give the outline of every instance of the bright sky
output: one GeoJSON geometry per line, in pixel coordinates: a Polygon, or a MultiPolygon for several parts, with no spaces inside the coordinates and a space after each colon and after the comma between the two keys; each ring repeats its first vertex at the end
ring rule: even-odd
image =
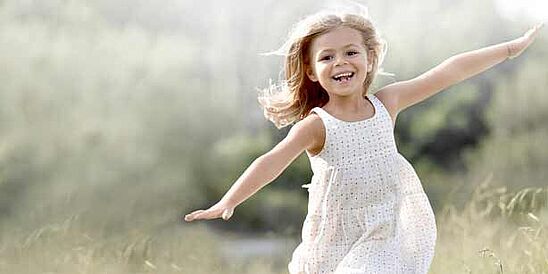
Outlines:
{"type": "Polygon", "coordinates": [[[509,18],[509,19],[516,20],[520,18],[528,18],[535,22],[548,22],[548,0],[496,0],[501,14],[509,18]]]}

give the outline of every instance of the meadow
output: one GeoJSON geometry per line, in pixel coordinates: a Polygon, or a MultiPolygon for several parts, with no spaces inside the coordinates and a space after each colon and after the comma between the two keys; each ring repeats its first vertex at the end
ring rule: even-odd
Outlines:
{"type": "MultiPolygon", "coordinates": [[[[222,232],[212,230],[205,224],[196,225],[190,228],[181,224],[176,224],[160,230],[145,230],[135,229],[122,233],[113,234],[105,229],[99,231],[90,229],[81,216],[76,215],[60,222],[52,223],[29,232],[23,233],[16,228],[9,228],[3,231],[0,253],[0,273],[205,273],[253,273],[278,274],[287,273],[286,265],[289,259],[291,248],[300,240],[294,237],[294,244],[286,243],[285,253],[274,256],[251,256],[245,260],[233,261],[219,251],[225,236],[222,232]]],[[[471,199],[460,209],[450,205],[437,214],[438,238],[435,256],[430,273],[548,273],[547,203],[548,199],[548,188],[527,188],[511,194],[504,188],[493,188],[488,181],[484,181],[476,189],[471,199]]],[[[231,250],[236,254],[243,250],[231,250]]],[[[273,235],[263,234],[265,238],[273,235]]]]}
{"type": "MultiPolygon", "coordinates": [[[[113,1],[53,0],[31,1],[6,0],[0,2],[0,213],[0,273],[121,273],[286,273],[292,249],[298,244],[307,206],[306,192],[300,185],[308,183],[312,175],[306,155],[299,156],[277,179],[239,206],[229,221],[216,220],[186,224],[181,218],[188,212],[214,204],[254,159],[269,150],[287,134],[289,127],[279,130],[264,117],[257,101],[258,90],[279,77],[282,58],[259,55],[280,47],[292,23],[330,1],[214,1],[113,1]]],[[[531,48],[518,58],[509,60],[480,75],[464,81],[399,114],[395,130],[399,151],[414,165],[437,216],[438,240],[431,273],[548,273],[548,138],[548,122],[548,33],[544,30],[531,48]]],[[[508,40],[521,34],[535,22],[526,16],[509,19],[498,10],[497,1],[390,0],[365,2],[390,46],[383,67],[396,75],[377,77],[371,92],[388,83],[413,77],[457,53],[508,40]]]]}

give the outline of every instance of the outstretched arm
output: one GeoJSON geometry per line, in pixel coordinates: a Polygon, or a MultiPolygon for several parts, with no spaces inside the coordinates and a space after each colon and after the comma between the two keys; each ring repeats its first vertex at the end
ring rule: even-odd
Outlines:
{"type": "Polygon", "coordinates": [[[398,82],[388,85],[377,92],[382,97],[387,98],[393,113],[397,113],[406,108],[422,101],[448,87],[480,73],[509,58],[514,58],[520,55],[534,40],[539,30],[543,25],[542,23],[532,28],[521,37],[510,41],[455,55],[451,57],[432,69],[413,79],[405,81],[398,82]]]}
{"type": "Polygon", "coordinates": [[[228,220],[232,215],[236,207],[263,187],[271,182],[280,175],[282,171],[306,149],[313,147],[316,141],[314,132],[317,131],[320,121],[310,116],[296,123],[290,130],[285,138],[268,152],[256,159],[237,180],[227,192],[221,200],[207,210],[197,210],[186,215],[184,219],[188,222],[200,219],[213,219],[222,217],[224,220],[228,220]]]}

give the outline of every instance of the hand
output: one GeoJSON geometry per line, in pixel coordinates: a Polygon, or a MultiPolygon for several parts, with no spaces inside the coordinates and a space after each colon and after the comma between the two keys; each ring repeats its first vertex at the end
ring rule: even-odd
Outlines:
{"type": "Polygon", "coordinates": [[[544,23],[540,23],[528,30],[523,36],[512,41],[508,44],[508,59],[512,59],[520,55],[535,39],[538,33],[539,29],[541,29],[544,23]]]}
{"type": "Polygon", "coordinates": [[[188,222],[201,219],[213,219],[222,217],[225,221],[229,219],[233,214],[235,207],[228,204],[220,201],[208,209],[206,210],[197,210],[189,214],[185,215],[184,219],[188,222]]]}

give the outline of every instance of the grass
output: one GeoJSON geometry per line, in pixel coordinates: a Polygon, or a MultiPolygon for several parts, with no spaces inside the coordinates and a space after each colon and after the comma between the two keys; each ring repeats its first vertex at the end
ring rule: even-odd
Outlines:
{"type": "MultiPolygon", "coordinates": [[[[113,234],[109,232],[88,228],[81,220],[82,216],[75,215],[60,222],[48,224],[36,229],[24,231],[18,227],[5,225],[2,229],[0,252],[0,273],[7,273],[209,273],[261,273],[270,274],[287,273],[285,264],[279,265],[272,262],[289,260],[291,254],[284,254],[284,258],[256,258],[245,263],[225,261],[219,251],[219,245],[222,235],[212,231],[203,223],[190,226],[175,225],[158,231],[134,229],[113,234]]],[[[436,252],[430,273],[548,273],[548,238],[546,234],[548,215],[546,208],[548,188],[527,188],[514,193],[507,192],[505,188],[495,188],[483,182],[462,209],[448,204],[442,211],[437,213],[438,229],[438,240],[436,252]]]]}
{"type": "Polygon", "coordinates": [[[504,187],[498,188],[489,187],[489,183],[485,182],[479,186],[463,209],[458,210],[453,206],[447,206],[437,216],[439,233],[435,257],[430,273],[548,273],[548,211],[546,205],[548,198],[548,188],[526,188],[510,194],[504,187]]]}

